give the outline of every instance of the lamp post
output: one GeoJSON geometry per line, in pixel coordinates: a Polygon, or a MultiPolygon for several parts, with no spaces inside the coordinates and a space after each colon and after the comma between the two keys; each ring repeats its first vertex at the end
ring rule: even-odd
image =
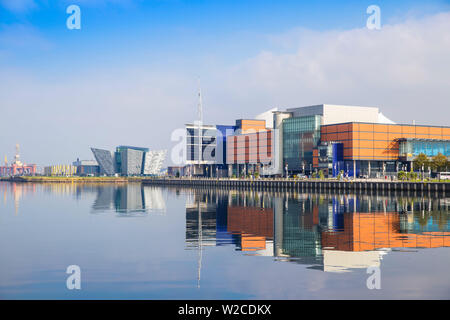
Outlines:
{"type": "Polygon", "coordinates": [[[288,163],[286,163],[285,168],[286,173],[285,174],[287,179],[288,177],[288,163]]]}

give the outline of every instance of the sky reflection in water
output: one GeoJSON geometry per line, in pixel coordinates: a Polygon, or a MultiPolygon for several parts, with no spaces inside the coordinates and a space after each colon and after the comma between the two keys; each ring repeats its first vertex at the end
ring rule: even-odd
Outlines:
{"type": "Polygon", "coordinates": [[[450,298],[450,276],[448,272],[450,257],[449,209],[450,199],[433,195],[363,195],[276,193],[201,189],[161,188],[136,184],[104,184],[88,185],[66,184],[15,184],[0,181],[0,299],[317,299],[450,298]],[[73,263],[81,267],[82,290],[67,290],[65,269],[73,263]],[[368,266],[378,266],[381,270],[381,290],[369,290],[366,285],[368,266]]]}

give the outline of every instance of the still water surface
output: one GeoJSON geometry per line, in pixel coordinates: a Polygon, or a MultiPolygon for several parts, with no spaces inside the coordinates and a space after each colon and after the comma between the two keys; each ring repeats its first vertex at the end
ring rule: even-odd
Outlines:
{"type": "Polygon", "coordinates": [[[237,191],[204,189],[162,188],[137,184],[102,184],[94,185],[60,184],[17,184],[0,181],[0,299],[319,299],[450,298],[450,199],[433,195],[360,195],[237,191]],[[68,290],[66,286],[66,267],[77,264],[81,270],[81,290],[68,290]],[[379,267],[381,288],[371,290],[367,287],[368,267],[379,267]]]}

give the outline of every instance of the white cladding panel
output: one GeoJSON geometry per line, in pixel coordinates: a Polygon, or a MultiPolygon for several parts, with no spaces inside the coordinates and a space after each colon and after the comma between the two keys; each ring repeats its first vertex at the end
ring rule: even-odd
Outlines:
{"type": "Polygon", "coordinates": [[[323,125],[350,122],[359,122],[378,123],[378,117],[379,109],[375,107],[344,106],[338,105],[323,105],[323,125]]]}
{"type": "Polygon", "coordinates": [[[145,154],[144,167],[144,174],[147,175],[156,175],[160,173],[162,167],[165,160],[167,154],[167,150],[162,150],[158,151],[150,151],[145,154]]]}

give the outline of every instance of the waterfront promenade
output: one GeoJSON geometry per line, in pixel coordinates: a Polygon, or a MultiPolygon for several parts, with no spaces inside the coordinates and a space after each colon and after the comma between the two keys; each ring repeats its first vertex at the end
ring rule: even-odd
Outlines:
{"type": "Polygon", "coordinates": [[[38,176],[34,177],[20,176],[15,177],[1,178],[1,180],[6,181],[22,183],[124,183],[132,182],[151,185],[168,186],[201,187],[238,189],[272,190],[279,191],[284,190],[301,191],[299,190],[307,191],[342,190],[355,192],[359,191],[379,191],[388,192],[392,191],[411,192],[435,192],[446,195],[450,193],[450,182],[440,181],[394,181],[378,179],[339,180],[331,179],[306,179],[266,178],[262,179],[238,178],[182,178],[160,177],[50,177],[38,176]]]}
{"type": "Polygon", "coordinates": [[[286,179],[282,178],[276,179],[249,179],[209,178],[151,178],[147,179],[142,179],[142,184],[180,186],[225,188],[236,189],[278,190],[308,190],[315,191],[328,190],[367,191],[382,191],[427,192],[436,192],[444,194],[450,194],[450,182],[445,182],[399,181],[377,180],[366,179],[343,181],[322,179],[286,179]]]}

